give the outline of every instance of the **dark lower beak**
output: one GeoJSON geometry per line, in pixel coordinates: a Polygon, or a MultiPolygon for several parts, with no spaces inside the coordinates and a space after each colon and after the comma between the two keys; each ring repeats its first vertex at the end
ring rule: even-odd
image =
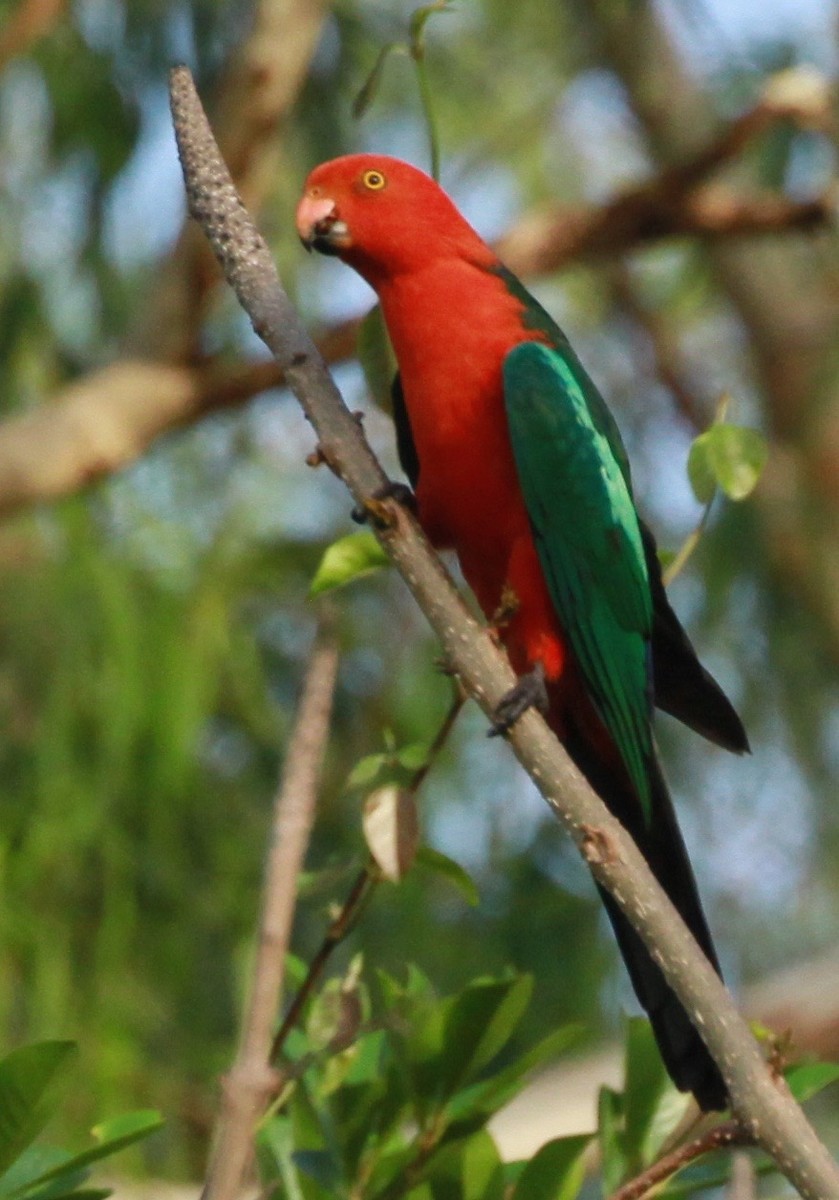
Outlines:
{"type": "Polygon", "coordinates": [[[308,252],[316,251],[322,254],[334,256],[340,254],[342,246],[333,235],[330,228],[322,230],[315,229],[309,236],[300,238],[302,244],[308,252]]]}

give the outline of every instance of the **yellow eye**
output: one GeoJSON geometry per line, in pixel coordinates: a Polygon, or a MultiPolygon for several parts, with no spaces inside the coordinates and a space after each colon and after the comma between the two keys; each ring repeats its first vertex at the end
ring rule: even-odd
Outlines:
{"type": "Polygon", "coordinates": [[[386,185],[386,179],[383,173],[375,169],[371,169],[364,172],[362,179],[364,186],[370,190],[377,191],[383,189],[386,185]]]}

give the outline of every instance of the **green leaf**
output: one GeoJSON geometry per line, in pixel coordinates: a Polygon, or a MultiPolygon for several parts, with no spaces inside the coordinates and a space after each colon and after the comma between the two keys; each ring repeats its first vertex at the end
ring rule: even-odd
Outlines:
{"type": "Polygon", "coordinates": [[[386,62],[392,53],[408,53],[408,48],[401,42],[392,41],[383,45],[378,54],[373,67],[358,92],[353,102],[351,111],[354,118],[360,119],[370,106],[380,85],[386,62]]]}
{"type": "Polygon", "coordinates": [[[437,994],[430,980],[415,963],[410,962],[407,966],[406,979],[404,983],[379,968],[375,971],[382,999],[386,1008],[398,1011],[411,1010],[416,1006],[422,1009],[439,1006],[437,994]]]}
{"type": "Polygon", "coordinates": [[[688,460],[688,475],[696,497],[702,503],[709,504],[717,487],[721,488],[730,499],[737,501],[748,496],[758,481],[768,458],[768,448],[765,438],[756,430],[725,423],[713,425],[693,441],[688,460]]]}
{"type": "Polygon", "coordinates": [[[429,756],[430,746],[428,742],[416,742],[408,745],[397,752],[395,757],[399,765],[410,771],[415,771],[426,765],[429,756]]]}
{"type": "Polygon", "coordinates": [[[163,1127],[164,1121],[160,1113],[152,1108],[128,1112],[109,1119],[94,1126],[91,1132],[100,1145],[95,1151],[88,1152],[99,1157],[104,1153],[110,1153],[123,1148],[147,1136],[163,1127]]]}
{"type": "Polygon", "coordinates": [[[14,1196],[29,1191],[32,1184],[53,1169],[62,1168],[69,1161],[70,1155],[64,1150],[51,1146],[33,1144],[24,1150],[16,1159],[0,1180],[0,1197],[14,1196]]]}
{"type": "Polygon", "coordinates": [[[364,757],[355,764],[347,778],[345,785],[347,789],[366,788],[373,784],[389,760],[389,755],[382,753],[375,753],[364,757]]]}
{"type": "Polygon", "coordinates": [[[640,1016],[627,1021],[625,1060],[624,1110],[625,1118],[623,1146],[632,1168],[640,1170],[648,1164],[647,1142],[653,1120],[670,1085],[649,1021],[640,1016]]]}
{"type": "Polygon", "coordinates": [[[504,1176],[502,1163],[495,1141],[487,1131],[481,1131],[467,1140],[462,1157],[462,1192],[463,1200],[502,1200],[504,1192],[504,1176]]]}
{"type": "Polygon", "coordinates": [[[484,1121],[506,1104],[524,1088],[528,1077],[533,1071],[554,1060],[583,1035],[583,1025],[569,1024],[556,1030],[505,1067],[487,1079],[469,1086],[458,1093],[450,1103],[448,1111],[453,1125],[472,1118],[477,1113],[484,1121]]]}
{"type": "Polygon", "coordinates": [[[309,1010],[306,1022],[306,1032],[308,1039],[310,1052],[318,1053],[327,1049],[339,1033],[343,1017],[342,994],[342,980],[338,978],[331,978],[324,984],[316,995],[309,1010]]]}
{"type": "Polygon", "coordinates": [[[362,321],[357,338],[357,355],[361,365],[370,394],[379,406],[387,411],[391,410],[391,387],[397,371],[397,363],[389,338],[380,305],[376,304],[362,321]]]}
{"type": "Polygon", "coordinates": [[[329,1150],[297,1150],[293,1156],[294,1163],[300,1171],[312,1178],[331,1194],[336,1195],[341,1192],[342,1175],[339,1163],[334,1155],[329,1150]]]}
{"type": "Polygon", "coordinates": [[[55,1109],[57,1100],[53,1086],[76,1052],[76,1044],[68,1041],[46,1041],[18,1049],[6,1057],[0,1064],[0,1174],[4,1173],[14,1161],[41,1131],[55,1109]]]}
{"type": "Polygon", "coordinates": [[[446,855],[428,846],[422,846],[417,852],[415,861],[417,865],[421,865],[448,880],[461,894],[469,905],[475,907],[480,903],[480,896],[477,886],[474,881],[461,865],[446,855]]]}
{"type": "Polygon", "coordinates": [[[708,431],[695,438],[690,448],[687,467],[689,480],[695,496],[698,501],[703,504],[709,504],[716,493],[717,481],[707,441],[708,431]]]}
{"type": "Polygon", "coordinates": [[[799,1063],[786,1071],[785,1076],[788,1085],[795,1099],[800,1103],[804,1102],[824,1089],[839,1079],[839,1064],[824,1062],[799,1063]]]}
{"type": "Polygon", "coordinates": [[[623,1103],[623,1095],[605,1086],[600,1089],[598,1100],[598,1140],[601,1153],[603,1188],[605,1194],[609,1195],[616,1190],[626,1176],[628,1166],[622,1145],[623,1103]]]}
{"type": "Polygon", "coordinates": [[[93,1163],[108,1157],[146,1137],[163,1127],[164,1122],[160,1113],[154,1110],[139,1110],[112,1118],[94,1127],[90,1132],[99,1144],[77,1154],[62,1156],[62,1160],[31,1176],[24,1185],[20,1181],[10,1194],[14,1195],[37,1186],[74,1176],[83,1177],[83,1172],[93,1163]]]}
{"type": "Polygon", "coordinates": [[[313,597],[342,586],[390,564],[389,560],[371,531],[360,531],[341,538],[331,544],[325,551],[312,581],[309,594],[313,597]]]}
{"type": "Polygon", "coordinates": [[[545,1144],[525,1167],[519,1178],[513,1193],[513,1200],[575,1200],[581,1189],[585,1176],[585,1152],[592,1140],[592,1135],[580,1134],[553,1140],[545,1144]]]}
{"type": "Polygon", "coordinates": [[[692,1102],[691,1095],[679,1092],[669,1081],[660,1094],[658,1102],[652,1114],[641,1149],[644,1162],[650,1164],[658,1158],[665,1144],[669,1142],[674,1132],[682,1122],[692,1102]]]}
{"type": "Polygon", "coordinates": [[[113,1190],[109,1188],[98,1188],[93,1187],[73,1189],[67,1192],[60,1189],[56,1191],[52,1190],[42,1196],[40,1194],[37,1200],[104,1200],[113,1195],[113,1190]]]}
{"type": "Polygon", "coordinates": [[[155,1110],[137,1110],[108,1120],[97,1125],[91,1131],[99,1145],[72,1157],[66,1166],[72,1169],[79,1169],[110,1156],[162,1129],[165,1123],[161,1114],[155,1110]]]}
{"type": "Polygon", "coordinates": [[[420,1182],[427,1181],[436,1200],[502,1200],[504,1193],[504,1172],[497,1146],[489,1133],[483,1129],[469,1137],[443,1146],[430,1156],[419,1177],[420,1182]]]}
{"type": "Polygon", "coordinates": [[[258,1129],[256,1146],[260,1177],[267,1190],[279,1177],[288,1200],[305,1200],[299,1177],[297,1166],[294,1160],[294,1134],[291,1120],[284,1116],[277,1116],[258,1129]]]}
{"type": "Polygon", "coordinates": [[[478,1075],[506,1045],[522,1018],[532,996],[533,978],[529,975],[522,975],[510,980],[474,982],[456,996],[447,1001],[444,1034],[444,1051],[440,1082],[447,1096],[478,1075]]]}
{"type": "Polygon", "coordinates": [[[384,1030],[377,1029],[360,1037],[354,1046],[355,1054],[345,1079],[348,1086],[354,1086],[373,1083],[382,1077],[382,1063],[385,1052],[386,1035],[384,1030]]]}
{"type": "Polygon", "coordinates": [[[445,1058],[444,1042],[445,1024],[445,1007],[438,1002],[431,1003],[419,998],[412,1007],[409,1016],[410,1025],[404,1036],[393,1038],[397,1055],[404,1063],[404,1074],[414,1102],[420,1123],[424,1123],[428,1113],[438,1110],[445,1096],[443,1073],[445,1058]]]}

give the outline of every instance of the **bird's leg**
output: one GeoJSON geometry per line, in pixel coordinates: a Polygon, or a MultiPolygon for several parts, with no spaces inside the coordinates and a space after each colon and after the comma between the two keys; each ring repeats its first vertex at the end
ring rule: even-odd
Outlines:
{"type": "Polygon", "coordinates": [[[548,714],[549,700],[546,684],[544,668],[541,663],[537,663],[532,670],[520,676],[515,686],[504,695],[493,710],[490,727],[487,736],[494,737],[505,734],[529,708],[534,707],[544,716],[548,714]]]}
{"type": "Polygon", "coordinates": [[[416,496],[409,486],[400,482],[390,481],[378,489],[360,505],[353,508],[351,512],[352,520],[359,524],[364,524],[371,520],[388,524],[383,520],[379,507],[382,501],[392,499],[407,509],[416,517],[418,512],[416,496]]]}

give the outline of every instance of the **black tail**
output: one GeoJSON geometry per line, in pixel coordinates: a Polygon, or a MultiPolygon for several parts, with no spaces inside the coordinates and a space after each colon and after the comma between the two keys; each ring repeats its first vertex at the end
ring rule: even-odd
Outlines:
{"type": "MultiPolygon", "coordinates": [[[[630,833],[652,871],[719,975],[720,969],[698,893],[693,873],[676,819],[674,808],[657,762],[651,763],[652,821],[646,823],[636,798],[628,790],[627,784],[616,779],[579,738],[567,738],[568,750],[595,790],[630,833]]],[[[611,896],[599,888],[638,999],[648,1015],[667,1071],[680,1090],[692,1092],[703,1112],[728,1108],[727,1090],[721,1074],[682,1005],[647,950],[643,942],[611,896]]]]}
{"type": "Polygon", "coordinates": [[[735,753],[749,752],[748,739],[740,718],[719,685],[699,661],[695,650],[670,604],[663,584],[655,539],[642,521],[640,525],[653,603],[654,617],[652,637],[653,689],[656,706],[682,722],[712,742],[735,753]]]}

